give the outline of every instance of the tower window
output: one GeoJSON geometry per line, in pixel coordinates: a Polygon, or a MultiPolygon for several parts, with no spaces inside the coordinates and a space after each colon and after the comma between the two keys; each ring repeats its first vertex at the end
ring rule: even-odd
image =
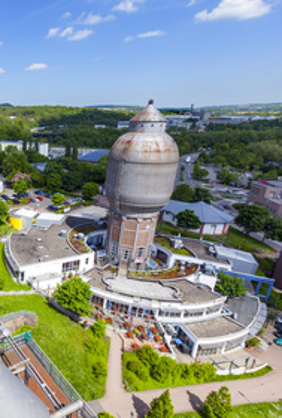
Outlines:
{"type": "Polygon", "coordinates": [[[124,260],[128,260],[130,258],[131,252],[129,249],[122,249],[122,257],[124,260]]]}
{"type": "Polygon", "coordinates": [[[117,253],[118,246],[117,243],[118,242],[112,241],[111,248],[111,255],[116,255],[117,253]]]}
{"type": "Polygon", "coordinates": [[[141,258],[143,257],[145,252],[145,248],[144,247],[141,247],[137,248],[137,258],[141,258]]]}

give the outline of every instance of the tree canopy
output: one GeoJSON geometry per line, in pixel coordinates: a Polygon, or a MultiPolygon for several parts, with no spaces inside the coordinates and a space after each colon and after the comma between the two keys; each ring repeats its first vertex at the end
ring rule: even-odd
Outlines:
{"type": "Polygon", "coordinates": [[[59,206],[63,205],[65,201],[65,196],[63,194],[59,193],[55,193],[52,197],[51,199],[54,205],[59,206]]]}
{"type": "Polygon", "coordinates": [[[244,279],[241,279],[237,276],[231,276],[227,273],[219,272],[218,277],[218,279],[216,283],[215,288],[216,291],[221,293],[230,297],[237,297],[242,296],[246,294],[246,290],[244,284],[244,279]]]}
{"type": "Polygon", "coordinates": [[[201,201],[203,201],[208,204],[211,202],[212,196],[209,191],[203,188],[196,186],[195,189],[191,188],[189,185],[185,184],[179,184],[175,189],[172,195],[171,199],[185,202],[190,203],[201,201]]]}
{"type": "Polygon", "coordinates": [[[249,205],[239,209],[239,213],[235,219],[235,223],[240,226],[243,227],[246,233],[263,231],[266,225],[270,220],[270,211],[266,207],[257,205],[249,205]]]}
{"type": "Polygon", "coordinates": [[[182,228],[189,229],[196,229],[200,228],[201,224],[201,222],[197,215],[195,215],[194,211],[190,210],[187,209],[187,210],[181,212],[177,214],[176,219],[177,217],[177,226],[182,228]]]}
{"type": "Polygon", "coordinates": [[[93,197],[99,193],[99,188],[97,184],[93,182],[89,182],[85,184],[82,189],[82,193],[83,199],[87,200],[91,200],[93,197]]]}
{"type": "Polygon", "coordinates": [[[22,179],[20,179],[15,183],[13,184],[13,188],[17,194],[18,193],[20,195],[27,192],[28,187],[26,181],[22,179]]]}
{"type": "Polygon", "coordinates": [[[7,205],[4,201],[0,200],[0,223],[2,223],[2,224],[6,222],[9,214],[9,209],[7,205]]]}
{"type": "Polygon", "coordinates": [[[203,408],[203,413],[206,418],[226,418],[230,415],[231,411],[231,396],[229,390],[226,386],[222,386],[218,392],[212,391],[207,397],[204,403],[203,408]]]}
{"type": "Polygon", "coordinates": [[[150,405],[150,408],[145,418],[172,418],[174,417],[173,406],[171,401],[170,394],[169,390],[167,390],[158,398],[153,399],[150,405]]]}
{"type": "Polygon", "coordinates": [[[75,277],[65,282],[61,285],[58,285],[55,294],[55,301],[59,303],[64,307],[68,309],[81,315],[86,316],[90,314],[91,308],[90,304],[88,299],[91,298],[92,294],[90,286],[86,283],[80,278],[75,277]]]}

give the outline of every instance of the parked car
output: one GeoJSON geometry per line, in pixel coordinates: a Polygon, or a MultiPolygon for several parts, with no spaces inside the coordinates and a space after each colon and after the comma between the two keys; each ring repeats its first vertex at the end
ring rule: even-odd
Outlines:
{"type": "Polygon", "coordinates": [[[40,195],[44,195],[45,192],[44,191],[39,189],[40,190],[36,190],[35,193],[35,194],[40,195]]]}
{"type": "Polygon", "coordinates": [[[43,201],[43,197],[42,196],[38,196],[37,199],[39,201],[43,201]]]}
{"type": "Polygon", "coordinates": [[[278,332],[274,332],[274,335],[278,338],[282,338],[282,331],[276,331],[278,332]]]}
{"type": "Polygon", "coordinates": [[[20,204],[19,200],[15,199],[12,199],[13,204],[17,205],[20,204]]]}
{"type": "Polygon", "coordinates": [[[280,324],[282,324],[282,317],[280,316],[279,316],[276,318],[276,322],[280,324]]]}
{"type": "Polygon", "coordinates": [[[29,200],[33,203],[34,203],[38,200],[35,198],[31,197],[29,200]]]}
{"type": "Polygon", "coordinates": [[[282,346],[282,338],[277,338],[275,341],[276,344],[282,346]]]}
{"type": "Polygon", "coordinates": [[[2,194],[1,196],[5,201],[6,199],[6,201],[10,199],[9,196],[5,195],[7,194],[2,194]]]}
{"type": "Polygon", "coordinates": [[[54,194],[46,194],[45,197],[48,198],[52,198],[54,194]]]}

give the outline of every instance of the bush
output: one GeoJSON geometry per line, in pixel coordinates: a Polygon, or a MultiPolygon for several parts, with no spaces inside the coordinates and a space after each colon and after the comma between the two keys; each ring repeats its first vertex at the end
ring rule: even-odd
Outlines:
{"type": "Polygon", "coordinates": [[[105,360],[103,360],[99,359],[95,360],[92,366],[92,371],[95,378],[99,379],[99,378],[107,376],[107,365],[105,360]]]}
{"type": "Polygon", "coordinates": [[[109,413],[104,411],[105,412],[99,413],[98,414],[98,418],[116,418],[110,414],[109,413]]]}
{"type": "Polygon", "coordinates": [[[260,343],[260,340],[257,338],[255,337],[247,341],[247,345],[253,347],[258,347],[260,343]]]}
{"type": "Polygon", "coordinates": [[[89,315],[91,310],[90,305],[88,299],[93,295],[88,284],[83,282],[82,278],[76,278],[76,277],[70,280],[69,280],[61,285],[58,285],[55,294],[55,301],[59,303],[64,307],[72,311],[84,316],[89,315]]]}
{"type": "Polygon", "coordinates": [[[144,345],[137,353],[137,355],[140,360],[144,365],[151,366],[156,365],[159,361],[159,355],[149,346],[144,345]]]}
{"type": "Polygon", "coordinates": [[[168,390],[167,390],[158,398],[153,399],[150,405],[150,408],[145,418],[172,418],[174,417],[173,406],[171,402],[170,394],[168,390]]]}
{"type": "Polygon", "coordinates": [[[104,320],[99,319],[99,320],[96,321],[91,328],[92,331],[94,336],[98,338],[102,338],[105,336],[106,330],[106,324],[104,320]]]}
{"type": "Polygon", "coordinates": [[[138,361],[131,361],[127,363],[127,368],[134,373],[135,373],[138,378],[143,381],[147,381],[149,377],[149,373],[147,369],[143,366],[141,362],[137,360],[138,361]]]}
{"type": "Polygon", "coordinates": [[[158,363],[153,365],[151,371],[151,376],[157,381],[163,383],[167,380],[170,375],[172,375],[173,370],[176,368],[177,364],[175,361],[170,358],[166,356],[165,356],[160,359],[158,363]]]}

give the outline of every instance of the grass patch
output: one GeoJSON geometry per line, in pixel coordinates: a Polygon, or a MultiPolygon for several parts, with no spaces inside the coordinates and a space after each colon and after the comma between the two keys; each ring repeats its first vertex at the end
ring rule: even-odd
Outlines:
{"type": "Polygon", "coordinates": [[[7,223],[0,225],[0,235],[3,236],[7,236],[11,234],[13,232],[18,232],[18,230],[16,229],[11,225],[7,223]]]}
{"type": "MultiPolygon", "coordinates": [[[[95,359],[85,345],[92,333],[91,329],[85,330],[78,324],[74,323],[68,318],[51,307],[45,299],[38,295],[22,295],[20,296],[0,296],[0,315],[25,309],[34,311],[37,315],[38,319],[38,325],[32,331],[32,336],[63,374],[80,394],[86,400],[96,399],[103,396],[105,392],[106,375],[95,378],[93,374],[93,363],[95,359]]],[[[106,354],[103,359],[106,363],[106,359],[109,347],[109,339],[105,338],[106,354]]]]}
{"type": "Polygon", "coordinates": [[[170,243],[169,239],[162,237],[156,237],[154,241],[155,242],[170,250],[172,252],[178,254],[185,255],[189,256],[194,257],[194,256],[191,252],[184,248],[178,249],[173,248],[170,243]]]}
{"type": "Polygon", "coordinates": [[[216,236],[210,235],[203,235],[173,227],[173,226],[166,223],[160,222],[158,222],[157,225],[156,231],[161,234],[177,236],[179,235],[179,232],[183,238],[184,237],[195,239],[199,239],[202,237],[204,240],[214,242],[220,242],[217,238],[216,236]]]}
{"type": "Polygon", "coordinates": [[[6,267],[4,253],[4,244],[0,242],[0,276],[4,281],[4,285],[2,289],[1,290],[6,291],[10,291],[29,290],[30,286],[26,284],[19,284],[15,283],[15,282],[9,273],[6,267]]]}
{"type": "Polygon", "coordinates": [[[273,249],[267,245],[245,234],[231,226],[230,225],[227,235],[221,236],[221,239],[232,246],[234,248],[253,253],[263,252],[266,253],[273,252],[273,249]]]}
{"type": "Polygon", "coordinates": [[[256,259],[259,264],[259,266],[256,272],[257,275],[265,276],[267,275],[271,275],[272,272],[275,264],[275,261],[271,258],[267,257],[263,257],[265,258],[255,256],[256,259]]]}
{"type": "MultiPolygon", "coordinates": [[[[252,404],[237,406],[232,407],[232,411],[228,417],[231,418],[241,418],[260,417],[264,417],[273,418],[282,416],[282,402],[274,402],[270,403],[262,403],[252,404]]],[[[204,416],[200,410],[199,412],[190,412],[179,414],[175,414],[173,418],[203,418],[204,416]]]]}
{"type": "MultiPolygon", "coordinates": [[[[282,310],[282,293],[276,292],[273,288],[272,290],[269,297],[269,298],[266,305],[277,310],[282,310]]],[[[259,293],[261,295],[266,295],[269,286],[265,283],[262,283],[260,288],[259,293]]]]}

